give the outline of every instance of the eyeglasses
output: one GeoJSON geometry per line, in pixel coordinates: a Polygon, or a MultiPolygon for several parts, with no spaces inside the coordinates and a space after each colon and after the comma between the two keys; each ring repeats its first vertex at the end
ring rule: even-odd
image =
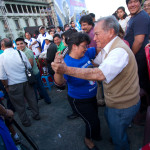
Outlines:
{"type": "Polygon", "coordinates": [[[87,46],[79,45],[80,46],[85,49],[87,49],[87,46]]]}

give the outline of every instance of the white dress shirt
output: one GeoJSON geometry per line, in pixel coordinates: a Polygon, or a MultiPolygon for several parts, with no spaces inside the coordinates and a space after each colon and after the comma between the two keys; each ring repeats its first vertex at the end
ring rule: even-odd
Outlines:
{"type": "MultiPolygon", "coordinates": [[[[25,72],[25,67],[23,63],[17,50],[15,50],[12,48],[8,48],[3,51],[5,52],[0,55],[0,80],[8,80],[8,85],[12,85],[25,82],[27,81],[27,78],[25,72]]],[[[31,68],[31,66],[25,54],[21,51],[20,50],[23,59],[26,64],[27,67],[30,68],[31,68]]]]}
{"type": "Polygon", "coordinates": [[[105,80],[106,83],[110,83],[121,71],[125,68],[129,61],[129,57],[127,52],[122,48],[116,48],[114,49],[109,53],[110,48],[114,41],[117,37],[117,36],[107,44],[104,48],[104,49],[101,50],[94,60],[94,64],[95,63],[99,65],[99,68],[103,73],[106,79],[105,80]],[[108,54],[108,55],[105,59],[106,54],[108,54]]]}

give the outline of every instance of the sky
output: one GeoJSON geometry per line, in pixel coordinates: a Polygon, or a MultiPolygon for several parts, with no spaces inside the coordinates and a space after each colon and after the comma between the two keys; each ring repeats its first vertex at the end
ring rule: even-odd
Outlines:
{"type": "Polygon", "coordinates": [[[129,13],[129,12],[126,6],[126,0],[85,0],[87,11],[88,9],[89,13],[94,13],[96,15],[96,19],[100,18],[101,17],[112,15],[117,9],[118,7],[123,6],[124,6],[127,13],[128,15],[129,13]]]}

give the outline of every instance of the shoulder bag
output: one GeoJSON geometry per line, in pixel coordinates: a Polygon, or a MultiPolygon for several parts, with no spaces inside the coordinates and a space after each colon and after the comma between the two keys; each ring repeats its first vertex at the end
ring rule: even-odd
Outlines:
{"type": "Polygon", "coordinates": [[[27,79],[28,79],[28,83],[31,85],[35,83],[36,81],[35,77],[31,68],[27,68],[27,67],[24,61],[23,60],[22,56],[19,50],[17,50],[25,67],[25,71],[27,79]]]}

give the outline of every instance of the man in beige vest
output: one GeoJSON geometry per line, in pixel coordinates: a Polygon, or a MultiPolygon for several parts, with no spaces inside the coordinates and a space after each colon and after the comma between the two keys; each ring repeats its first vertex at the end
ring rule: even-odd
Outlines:
{"type": "MultiPolygon", "coordinates": [[[[140,105],[139,88],[139,82],[137,70],[137,65],[134,54],[128,46],[117,36],[119,31],[119,25],[115,17],[110,16],[108,17],[100,18],[96,24],[94,30],[95,35],[94,40],[96,41],[97,47],[103,49],[99,53],[96,59],[100,65],[98,68],[86,68],[86,69],[71,67],[67,67],[64,62],[62,57],[57,53],[56,57],[52,65],[52,66],[56,73],[65,74],[79,78],[90,80],[104,81],[103,82],[105,99],[106,103],[105,116],[110,130],[110,134],[113,141],[114,147],[115,145],[115,150],[128,150],[130,149],[127,136],[127,129],[133,118],[136,114],[139,109],[140,105]]],[[[90,142],[86,145],[91,145],[92,143],[90,142]]]]}

